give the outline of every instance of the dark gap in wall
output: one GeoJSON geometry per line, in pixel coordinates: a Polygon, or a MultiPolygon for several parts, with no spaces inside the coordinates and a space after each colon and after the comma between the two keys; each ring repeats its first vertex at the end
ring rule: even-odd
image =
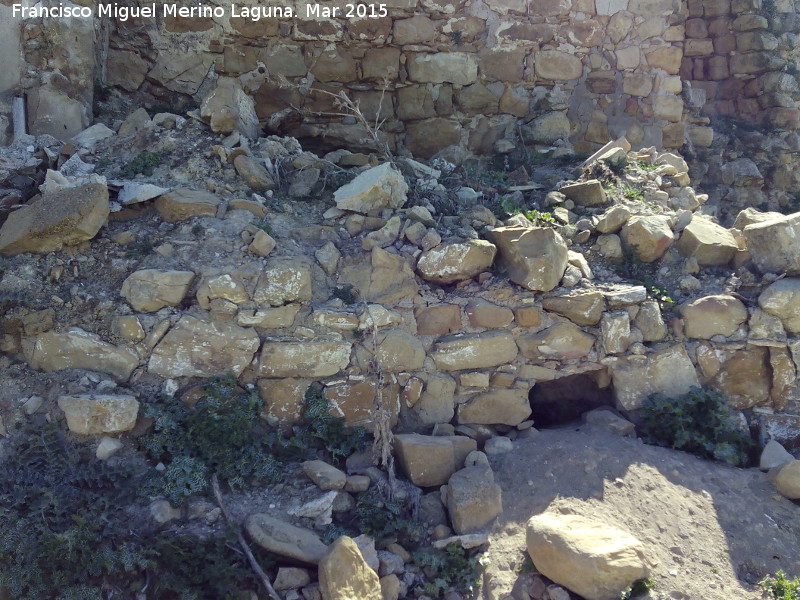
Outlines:
{"type": "Polygon", "coordinates": [[[537,382],[530,392],[529,396],[535,428],[553,428],[566,426],[578,422],[584,413],[602,406],[613,407],[614,403],[611,386],[605,371],[603,370],[562,377],[554,380],[537,382]]]}

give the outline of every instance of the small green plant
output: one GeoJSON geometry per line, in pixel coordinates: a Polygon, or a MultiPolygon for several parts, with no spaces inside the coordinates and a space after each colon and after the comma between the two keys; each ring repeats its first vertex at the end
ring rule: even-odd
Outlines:
{"type": "Polygon", "coordinates": [[[654,284],[647,287],[648,295],[655,300],[662,304],[672,305],[676,304],[675,303],[674,299],[668,295],[668,291],[665,287],[654,284]]]}
{"type": "Polygon", "coordinates": [[[414,562],[425,572],[427,581],[424,585],[424,592],[436,598],[441,598],[448,590],[453,590],[468,598],[474,598],[480,588],[482,571],[486,564],[483,554],[479,552],[471,552],[466,550],[457,543],[451,543],[444,550],[426,549],[413,553],[414,562]]]}
{"type": "Polygon", "coordinates": [[[153,174],[155,168],[160,165],[166,153],[152,152],[145,151],[138,154],[127,164],[121,168],[120,173],[123,177],[132,178],[139,174],[149,176],[153,174]]]}
{"type": "Polygon", "coordinates": [[[627,198],[634,201],[644,201],[644,193],[641,189],[631,185],[627,184],[622,187],[622,194],[627,198]]]}
{"type": "Polygon", "coordinates": [[[294,428],[294,436],[288,440],[287,445],[304,453],[314,448],[322,449],[332,461],[337,463],[354,452],[364,448],[367,444],[368,435],[365,429],[361,427],[348,428],[344,419],[331,414],[328,402],[322,393],[320,386],[313,385],[308,388],[304,397],[304,407],[303,412],[304,424],[294,428]]]}
{"type": "Polygon", "coordinates": [[[759,584],[764,590],[770,594],[770,600],[800,600],[800,580],[796,577],[790,579],[781,569],[773,576],[769,576],[762,580],[759,584]]]}
{"type": "Polygon", "coordinates": [[[649,578],[645,578],[636,581],[620,596],[620,600],[630,600],[646,594],[654,588],[653,580],[649,578]]]}
{"type": "Polygon", "coordinates": [[[271,482],[279,479],[280,471],[279,462],[274,455],[276,436],[265,429],[259,416],[263,402],[253,393],[248,394],[236,388],[235,380],[218,378],[211,380],[203,397],[192,408],[174,400],[164,404],[151,404],[146,407],[145,415],[154,419],[153,430],[139,440],[140,447],[150,459],[167,465],[163,471],[155,471],[148,484],[153,493],[164,495],[171,503],[179,505],[189,496],[207,494],[211,476],[214,472],[233,489],[242,489],[251,480],[271,482]]]}
{"type": "Polygon", "coordinates": [[[636,165],[639,169],[647,171],[651,171],[659,169],[659,165],[649,163],[644,160],[636,160],[636,165]]]}
{"type": "Polygon", "coordinates": [[[376,539],[380,539],[395,535],[406,541],[416,541],[421,537],[424,531],[422,526],[414,521],[409,514],[410,509],[408,505],[398,500],[387,499],[375,492],[369,491],[358,494],[355,512],[359,531],[368,534],[376,539]]]}
{"type": "Polygon", "coordinates": [[[549,226],[551,227],[556,225],[555,217],[549,212],[541,212],[535,209],[523,212],[524,216],[536,226],[539,227],[549,226]]]}
{"type": "Polygon", "coordinates": [[[642,408],[643,421],[640,431],[645,441],[649,443],[692,453],[704,458],[720,460],[735,466],[747,466],[751,461],[755,446],[753,440],[733,423],[725,395],[720,392],[693,387],[686,394],[676,398],[670,398],[662,394],[654,394],[645,399],[642,408]]]}
{"type": "Polygon", "coordinates": [[[253,220],[252,224],[257,228],[263,231],[268,234],[272,235],[272,227],[269,222],[265,219],[253,220]]]}

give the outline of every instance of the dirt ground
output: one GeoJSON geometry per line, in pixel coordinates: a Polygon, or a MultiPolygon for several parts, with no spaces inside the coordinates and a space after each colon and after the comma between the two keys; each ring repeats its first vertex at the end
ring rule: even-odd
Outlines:
{"type": "Polygon", "coordinates": [[[800,506],[778,495],[763,473],[756,469],[737,469],[721,463],[706,461],[685,453],[643,444],[639,439],[623,438],[585,426],[542,431],[533,438],[514,441],[514,451],[490,457],[497,482],[503,489],[503,512],[493,530],[481,598],[485,600],[503,600],[508,597],[519,598],[519,591],[531,578],[524,566],[526,521],[545,510],[590,517],[631,532],[645,544],[654,586],[646,598],[654,600],[753,600],[763,598],[757,582],[780,569],[791,574],[800,573],[800,506]]]}

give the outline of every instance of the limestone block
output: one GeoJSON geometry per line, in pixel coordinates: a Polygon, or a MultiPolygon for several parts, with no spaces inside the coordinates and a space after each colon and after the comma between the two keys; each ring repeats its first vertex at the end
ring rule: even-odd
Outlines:
{"type": "Polygon", "coordinates": [[[10,256],[25,252],[47,253],[61,250],[64,246],[73,245],[92,239],[106,222],[109,214],[108,192],[104,180],[46,192],[42,197],[12,212],[0,228],[0,254],[10,256]]]}
{"type": "Polygon", "coordinates": [[[31,368],[49,372],[75,368],[107,373],[119,380],[126,381],[139,363],[137,355],[126,349],[106,343],[98,336],[76,327],[62,333],[50,331],[28,338],[22,338],[22,349],[26,360],[31,368]]]}
{"type": "Polygon", "coordinates": [[[489,526],[502,511],[502,494],[500,486],[494,483],[494,476],[490,467],[482,465],[465,468],[457,472],[450,477],[447,488],[447,507],[451,522],[456,533],[461,534],[471,533],[489,526]]]}
{"type": "Polygon", "coordinates": [[[590,207],[601,205],[607,203],[607,197],[599,180],[593,179],[585,181],[567,185],[560,188],[558,191],[565,195],[568,199],[572,200],[576,205],[590,207]]]}
{"type": "Polygon", "coordinates": [[[539,332],[520,336],[517,341],[520,351],[525,358],[534,359],[568,359],[581,358],[587,355],[593,346],[595,338],[584,332],[577,326],[570,322],[564,321],[539,332]]]}
{"type": "Polygon", "coordinates": [[[399,387],[393,378],[381,382],[375,377],[367,377],[355,376],[343,382],[338,382],[325,388],[324,395],[330,406],[330,411],[332,415],[343,418],[348,426],[372,427],[376,400],[389,412],[390,426],[396,425],[399,411],[399,387]]]}
{"type": "Polygon", "coordinates": [[[232,374],[238,376],[251,362],[260,344],[259,337],[253,329],[240,327],[234,324],[217,322],[199,318],[185,314],[154,348],[148,366],[148,370],[164,377],[206,377],[232,374]]]}
{"type": "Polygon", "coordinates": [[[311,300],[312,296],[311,271],[310,265],[303,259],[281,257],[268,260],[267,264],[257,281],[253,294],[253,301],[260,306],[280,306],[289,302],[305,302],[311,300]]]}
{"type": "Polygon", "coordinates": [[[490,328],[506,328],[514,321],[514,314],[510,309],[483,301],[472,301],[467,306],[465,311],[471,326],[475,327],[490,328]]]}
{"type": "MultiPolygon", "coordinates": [[[[789,275],[800,275],[800,213],[794,213],[763,222],[750,224],[745,226],[743,232],[750,253],[754,263],[762,273],[785,273],[789,275]]],[[[775,213],[766,213],[770,215],[775,213]]]]}
{"type": "Polygon", "coordinates": [[[435,344],[431,355],[438,368],[447,371],[484,368],[512,362],[517,356],[517,346],[512,335],[508,332],[488,331],[477,334],[459,334],[443,337],[435,344]]]}
{"type": "Polygon", "coordinates": [[[468,240],[462,243],[448,243],[439,245],[432,249],[422,253],[417,264],[417,270],[425,280],[442,284],[446,284],[471,278],[488,269],[492,264],[497,250],[493,243],[483,240],[468,240]]]}
{"type": "Polygon", "coordinates": [[[712,387],[721,391],[727,395],[731,407],[737,410],[741,410],[768,403],[770,399],[770,390],[772,382],[769,372],[769,352],[767,348],[751,346],[744,350],[738,351],[728,360],[723,363],[714,378],[709,382],[712,387]]]}
{"type": "Polygon", "coordinates": [[[199,216],[215,216],[221,199],[213,194],[206,192],[184,188],[177,188],[168,193],[163,195],[156,199],[155,205],[162,219],[171,222],[175,222],[199,216]]]}
{"type": "Polygon", "coordinates": [[[557,81],[565,81],[574,80],[581,77],[583,71],[583,67],[580,58],[571,54],[556,50],[544,50],[538,52],[534,55],[536,74],[538,78],[557,81]]]}
{"type": "Polygon", "coordinates": [[[260,375],[267,377],[326,377],[334,375],[341,371],[349,364],[350,358],[351,344],[345,340],[333,341],[299,340],[295,341],[268,341],[263,344],[258,366],[260,375]]]}
{"type": "Polygon", "coordinates": [[[322,600],[353,600],[357,598],[365,600],[383,600],[381,585],[378,575],[366,562],[357,544],[347,536],[341,536],[329,547],[326,553],[319,562],[319,584],[322,600]]]}
{"type": "Polygon", "coordinates": [[[584,326],[596,325],[601,319],[605,306],[603,294],[599,291],[583,290],[579,290],[572,292],[564,293],[542,299],[542,305],[544,309],[566,317],[576,324],[584,326]]]}
{"type": "Polygon", "coordinates": [[[265,402],[265,408],[262,415],[270,425],[284,430],[302,421],[305,395],[311,380],[290,378],[282,379],[260,379],[258,383],[259,395],[265,402]]]}
{"type": "Polygon", "coordinates": [[[673,242],[674,238],[668,217],[661,215],[652,215],[650,216],[635,216],[630,218],[621,230],[621,237],[623,244],[635,254],[637,258],[643,262],[653,262],[662,256],[673,242]]]}
{"type": "Polygon", "coordinates": [[[645,578],[649,572],[645,556],[644,544],[629,533],[603,522],[592,520],[582,516],[545,513],[533,517],[527,522],[526,539],[527,550],[535,567],[545,576],[588,600],[610,600],[620,597],[634,581],[645,578]]]}
{"type": "Polygon", "coordinates": [[[645,398],[654,393],[661,393],[671,397],[677,397],[688,392],[691,387],[699,387],[700,383],[693,364],[681,343],[651,353],[645,356],[621,358],[613,362],[610,367],[617,406],[620,410],[635,410],[640,408],[645,398]]]}
{"type": "Polygon", "coordinates": [[[137,270],[126,278],[122,285],[120,293],[131,305],[134,310],[141,312],[155,312],[166,306],[178,306],[183,300],[196,275],[190,271],[177,271],[154,269],[137,270]]]}
{"type": "Polygon", "coordinates": [[[568,260],[567,245],[563,238],[552,228],[533,228],[510,226],[496,228],[486,233],[487,238],[496,245],[500,253],[501,259],[507,268],[511,280],[527,289],[537,291],[550,291],[558,285],[566,268],[568,260]]]}
{"type": "Polygon", "coordinates": [[[86,394],[85,395],[63,396],[59,398],[58,405],[65,414],[68,427],[72,432],[84,435],[90,435],[108,433],[120,433],[132,429],[136,423],[139,407],[139,403],[133,395],[86,394]]]}
{"type": "Polygon", "coordinates": [[[793,333],[800,333],[800,278],[783,278],[769,285],[761,294],[758,299],[759,306],[766,312],[779,318],[788,332],[793,333]]]}
{"type": "Polygon", "coordinates": [[[725,295],[713,295],[700,298],[685,305],[681,309],[684,321],[684,328],[686,336],[691,338],[708,339],[715,335],[731,336],[747,319],[747,310],[741,301],[731,296],[725,295]]]}
{"type": "Polygon", "coordinates": [[[377,211],[387,208],[397,209],[405,203],[408,187],[401,173],[394,168],[391,163],[384,163],[359,174],[354,180],[334,191],[334,198],[337,208],[366,214],[373,211],[377,211]]]}
{"type": "Polygon", "coordinates": [[[448,53],[413,53],[408,56],[406,65],[411,81],[423,83],[452,83],[458,85],[469,85],[477,80],[478,63],[476,55],[460,52],[450,52],[448,53]]]}
{"type": "Polygon", "coordinates": [[[477,394],[458,406],[458,423],[463,424],[472,424],[493,425],[498,424],[515,426],[524,421],[530,416],[531,410],[527,389],[505,388],[500,388],[477,394]]]}
{"type": "Polygon", "coordinates": [[[325,555],[327,548],[316,533],[308,529],[296,526],[268,515],[260,513],[254,513],[248,517],[245,523],[245,528],[250,538],[257,544],[268,551],[280,556],[299,561],[306,564],[318,564],[325,555]]]}

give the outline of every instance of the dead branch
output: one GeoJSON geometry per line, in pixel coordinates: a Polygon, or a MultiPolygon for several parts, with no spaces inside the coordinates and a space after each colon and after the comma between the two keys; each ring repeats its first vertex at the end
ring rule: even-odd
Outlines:
{"type": "Polygon", "coordinates": [[[282,600],[276,592],[272,586],[266,574],[260,566],[241,532],[240,526],[232,520],[231,516],[223,502],[218,480],[216,473],[211,478],[212,491],[226,523],[230,526],[235,527],[236,531],[237,541],[247,557],[249,564],[261,582],[271,600],[282,600]]]}

